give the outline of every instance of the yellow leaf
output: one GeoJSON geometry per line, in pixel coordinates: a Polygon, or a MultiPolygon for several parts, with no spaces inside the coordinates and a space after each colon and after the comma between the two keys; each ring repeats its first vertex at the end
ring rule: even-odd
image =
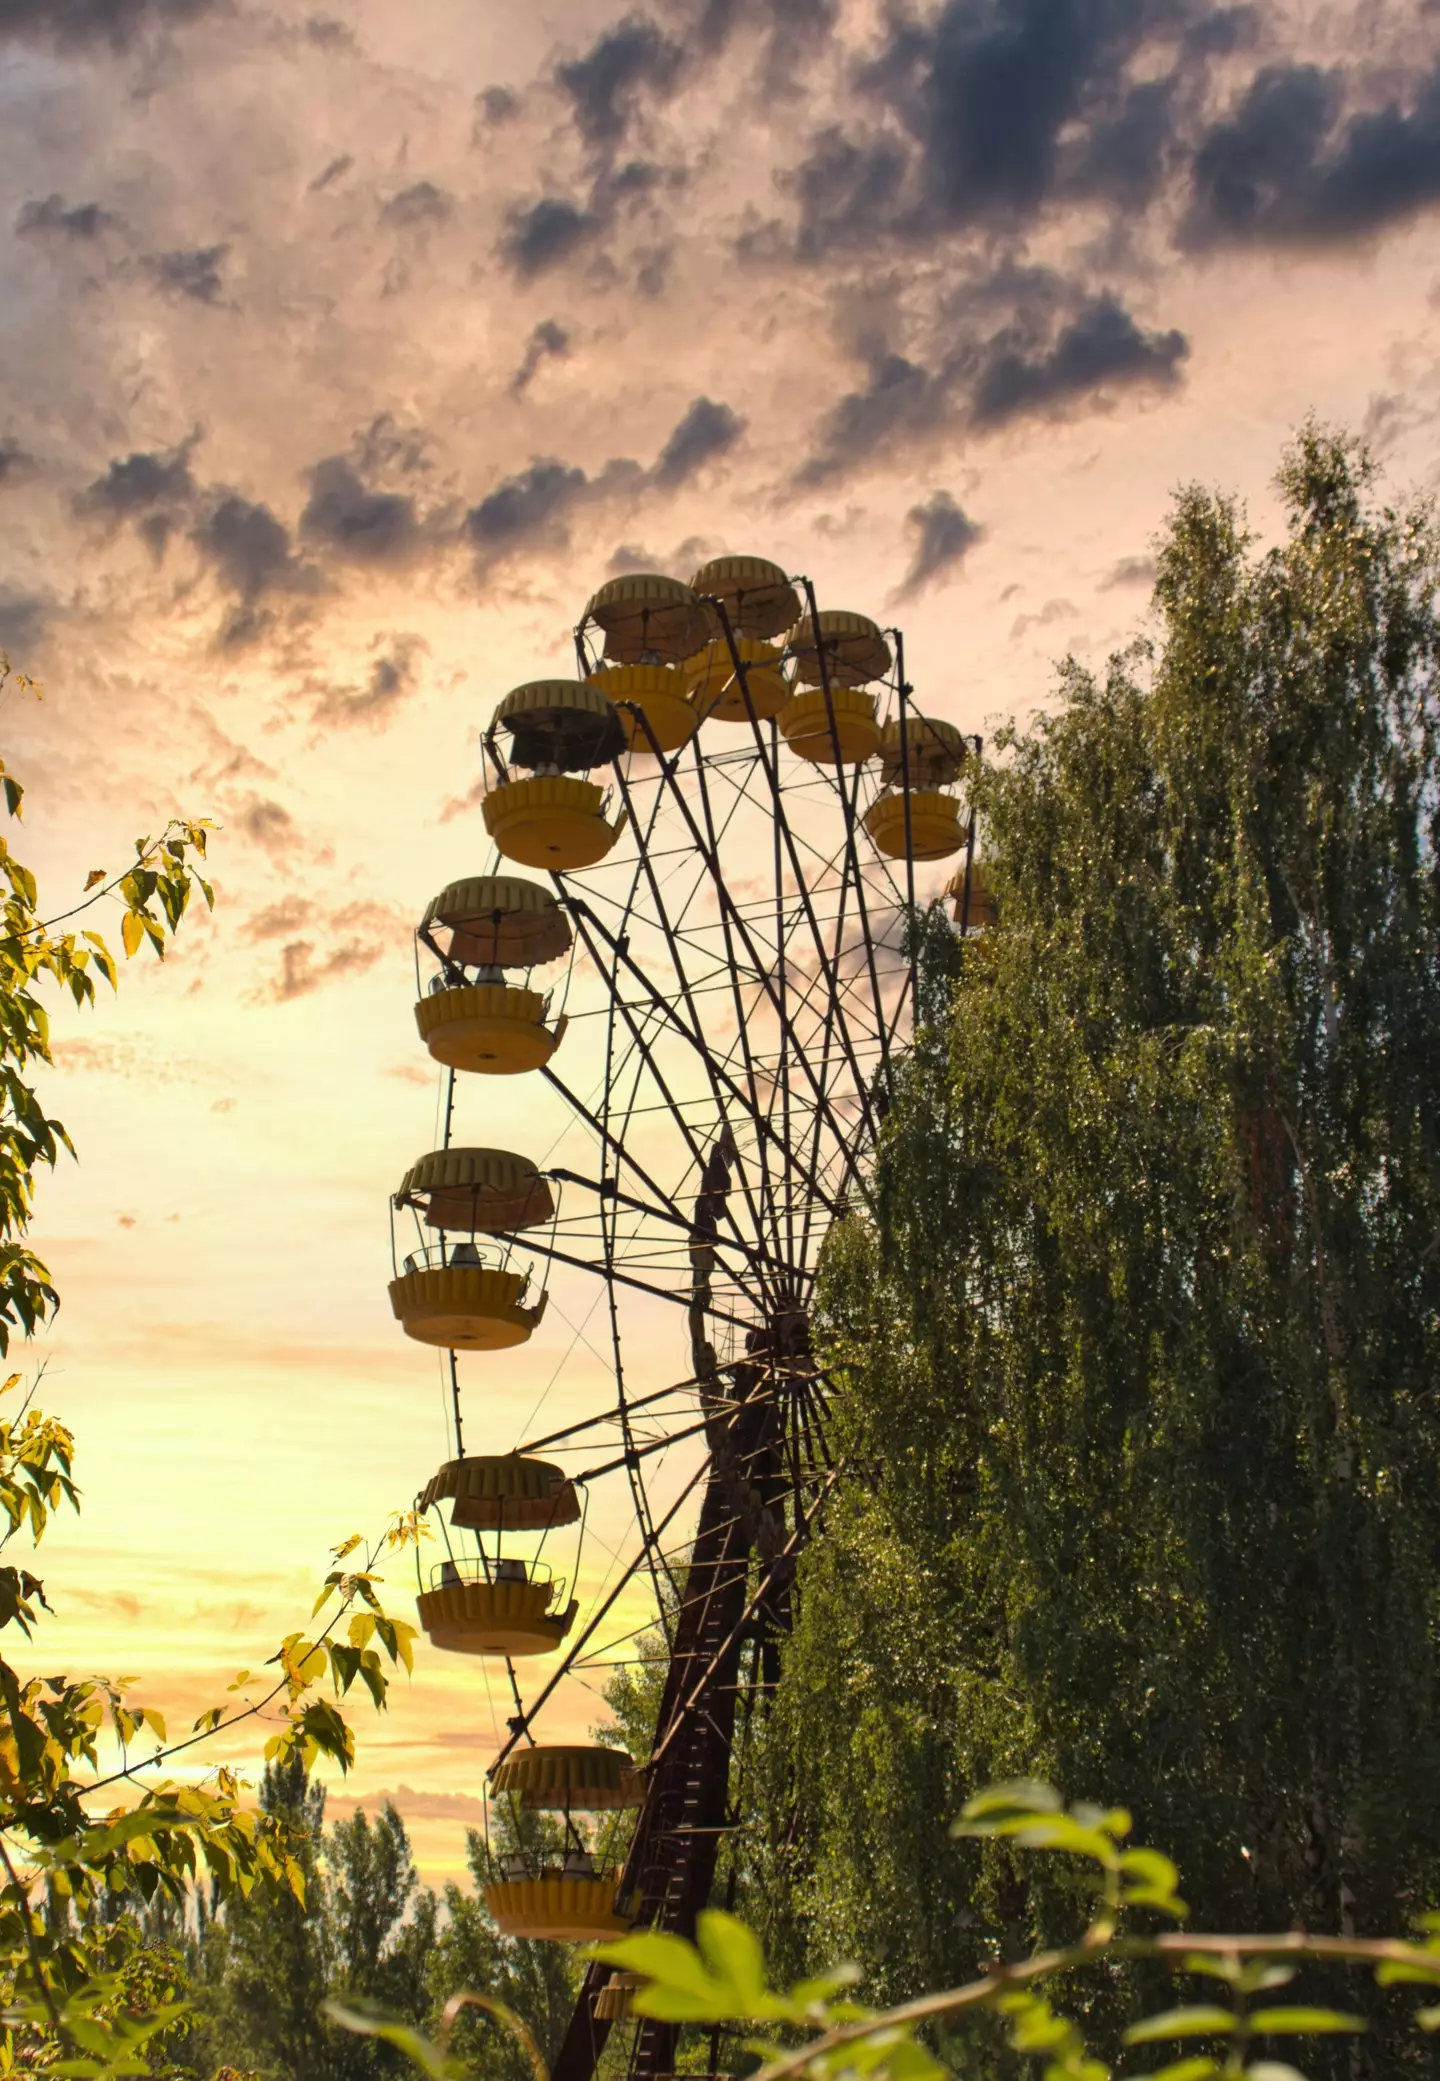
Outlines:
{"type": "Polygon", "coordinates": [[[144,924],[138,914],[132,911],[127,911],[122,922],[122,941],[127,958],[132,958],[141,944],[144,937],[144,924]]]}

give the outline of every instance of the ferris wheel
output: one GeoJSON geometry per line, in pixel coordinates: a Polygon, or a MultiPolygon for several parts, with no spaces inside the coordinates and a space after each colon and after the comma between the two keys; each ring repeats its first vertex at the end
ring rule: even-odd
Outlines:
{"type": "MultiPolygon", "coordinates": [[[[647,1926],[692,1934],[724,1855],[736,1774],[791,1620],[797,1560],[839,1472],[828,1427],[829,1380],[811,1345],[809,1313],[821,1248],[833,1222],[865,1203],[867,1168],[914,1015],[909,920],[944,885],[962,935],[992,922],[993,902],[960,788],[980,743],[913,706],[900,632],[817,602],[812,584],[759,557],[726,556],[681,582],[651,573],[614,578],[590,599],[575,635],[577,677],[530,682],[505,695],[481,741],[489,779],[481,810],[496,856],[485,873],[451,883],[429,905],[416,933],[419,1036],[444,1073],[441,1145],[412,1163],[392,1201],[393,1311],[406,1333],[446,1355],[454,1451],[420,1494],[444,1556],[421,1570],[419,1620],[435,1647],[503,1665],[515,1706],[490,1793],[562,1817],[542,1867],[515,1853],[485,1898],[505,1934],[588,1941],[647,1926]],[[501,1452],[485,1437],[483,1388],[534,1335],[560,1271],[598,1281],[607,1389],[585,1417],[501,1452]],[[570,1677],[612,1664],[641,1588],[665,1650],[649,1757],[545,1740],[546,1707],[570,1677]],[[612,1483],[625,1495],[629,1540],[585,1609],[577,1592],[590,1497],[612,1483]],[[528,1113],[513,1094],[541,1079],[588,1151],[583,1169],[514,1148],[528,1113]],[[456,1137],[457,1087],[497,1126],[483,1147],[456,1137]],[[655,1322],[673,1322],[680,1377],[655,1376],[655,1322]],[[684,1477],[658,1490],[652,1472],[679,1454],[684,1477]],[[634,1827],[618,1835],[593,1818],[629,1808],[634,1827]]],[[[676,2072],[676,2026],[630,2018],[628,1980],[591,1965],[555,2068],[556,2081],[587,2081],[613,2029],[629,2031],[628,2072],[647,2078],[676,2072]]]]}

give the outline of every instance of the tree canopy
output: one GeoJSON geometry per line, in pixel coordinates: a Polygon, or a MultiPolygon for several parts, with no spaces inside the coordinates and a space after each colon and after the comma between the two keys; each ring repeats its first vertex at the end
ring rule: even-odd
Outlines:
{"type": "Polygon", "coordinates": [[[1052,711],[1003,735],[976,787],[1001,925],[960,950],[934,919],[921,934],[927,1020],[883,1137],[873,1213],[833,1236],[821,1307],[849,1473],[800,1577],[800,1616],[769,1731],[753,1907],[783,1960],[857,1956],[881,1999],[941,1983],[1066,1924],[1065,1887],[1021,1877],[1003,1848],[948,1841],[940,1825],[987,1781],[1028,1774],[1132,1808],[1145,1838],[1177,1856],[1195,1909],[1214,1927],[1387,1930],[1440,1899],[1440,1107],[1440,767],[1437,763],[1440,549],[1429,513],[1380,504],[1370,461],[1345,441],[1310,427],[1284,460],[1284,539],[1262,551],[1227,497],[1185,490],[1159,546],[1154,637],[1094,672],[1068,661],[1052,711]]]}

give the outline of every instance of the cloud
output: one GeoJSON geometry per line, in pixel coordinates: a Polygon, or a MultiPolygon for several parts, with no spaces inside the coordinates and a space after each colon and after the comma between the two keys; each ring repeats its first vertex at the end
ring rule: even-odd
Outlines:
{"type": "Polygon", "coordinates": [[[1107,293],[1092,298],[1043,351],[1030,352],[1013,332],[997,335],[988,344],[970,399],[970,416],[978,427],[994,426],[1028,412],[1047,411],[1094,392],[1139,384],[1170,388],[1178,379],[1178,370],[1190,347],[1180,331],[1146,332],[1114,296],[1107,293]]]}
{"type": "Polygon", "coordinates": [[[274,855],[285,855],[302,843],[301,834],[290,812],[272,799],[251,795],[238,811],[227,815],[226,830],[236,830],[259,849],[274,855]]]}
{"type": "MultiPolygon", "coordinates": [[[[418,1791],[402,1783],[394,1792],[381,1790],[369,1795],[327,1795],[327,1811],[346,1814],[366,1808],[373,1812],[389,1804],[405,1819],[457,1819],[473,1821],[478,1827],[483,1824],[485,1812],[483,1801],[472,1794],[418,1791]]],[[[443,1737],[433,1737],[436,1741],[443,1742],[443,1737]]]]}
{"type": "MultiPolygon", "coordinates": [[[[1110,291],[1091,294],[1041,272],[995,284],[995,300],[1010,297],[1013,316],[993,333],[963,333],[934,368],[889,351],[873,355],[864,387],[843,395],[822,418],[813,452],[796,475],[800,485],[816,485],[869,465],[949,429],[989,431],[1026,414],[1050,415],[1124,388],[1174,386],[1189,345],[1180,331],[1146,331],[1110,291]]],[[[972,293],[972,299],[982,310],[986,297],[972,293]]]]}
{"type": "Polygon", "coordinates": [[[563,525],[569,513],[591,486],[585,470],[566,465],[553,458],[537,458],[524,470],[504,480],[466,514],[465,527],[470,538],[481,551],[502,551],[517,543],[563,532],[563,525]]]}
{"type": "Polygon", "coordinates": [[[1012,641],[1019,639],[1032,627],[1048,627],[1059,621],[1076,619],[1077,610],[1069,600],[1057,597],[1046,601],[1036,613],[1018,615],[1009,634],[1012,641]]]}
{"type": "Polygon", "coordinates": [[[42,641],[50,616],[50,603],[39,595],[21,591],[0,581],[0,646],[15,659],[22,660],[28,653],[33,654],[42,641]]]}
{"type": "Polygon", "coordinates": [[[249,606],[273,591],[313,591],[318,574],[293,556],[289,531],[265,503],[249,500],[238,493],[221,490],[207,514],[192,531],[191,539],[222,581],[249,606]]]}
{"type": "Polygon", "coordinates": [[[521,277],[532,277],[560,263],[604,229],[602,219],[565,198],[545,197],[526,207],[515,207],[509,214],[501,248],[503,256],[521,277]]]}
{"type": "Polygon", "coordinates": [[[529,338],[524,354],[511,379],[509,387],[512,394],[518,396],[525,392],[542,362],[546,357],[562,357],[569,351],[570,335],[555,320],[546,320],[536,325],[529,338]]]}
{"type": "Polygon", "coordinates": [[[611,147],[624,137],[632,114],[635,97],[642,87],[666,88],[674,81],[682,61],[682,49],[663,35],[651,18],[633,13],[602,34],[583,57],[558,64],[554,72],[557,83],[570,100],[579,133],[593,147],[611,147]]]}
{"type": "Polygon", "coordinates": [[[341,179],[355,165],[351,154],[343,154],[331,159],[318,175],[309,182],[306,192],[312,194],[323,193],[341,179]]]}
{"type": "Polygon", "coordinates": [[[305,23],[306,40],[316,47],[328,51],[343,50],[352,51],[358,49],[357,39],[348,24],[336,18],[327,16],[310,16],[305,23]]]}
{"type": "Polygon", "coordinates": [[[477,115],[490,125],[498,125],[510,120],[517,114],[520,106],[520,97],[512,90],[502,85],[491,85],[474,96],[477,115]]]}
{"type": "Polygon", "coordinates": [[[313,938],[288,941],[281,948],[279,970],[254,994],[253,1001],[280,1004],[313,994],[330,983],[365,972],[397,945],[409,943],[413,928],[397,909],[363,899],[338,909],[320,922],[327,937],[322,949],[313,938]]]}
{"type": "Polygon", "coordinates": [[[382,947],[369,942],[351,939],[318,956],[314,942],[298,941],[288,943],[282,948],[280,969],[276,975],[255,993],[256,1001],[277,1004],[287,1003],[315,993],[328,983],[366,971],[381,958],[382,947]]]}
{"type": "Polygon", "coordinates": [[[704,397],[694,399],[668,436],[654,466],[647,471],[631,458],[612,458],[595,477],[552,457],[535,458],[525,469],[504,480],[465,515],[464,530],[483,559],[493,560],[527,545],[562,544],[567,537],[569,520],[580,506],[620,495],[634,498],[649,490],[665,493],[684,485],[710,460],[728,450],[743,432],[745,422],[727,405],[704,397]]]}
{"type": "Polygon", "coordinates": [[[221,269],[229,251],[229,245],[222,243],[207,247],[180,249],[145,257],[144,267],[158,288],[164,293],[186,299],[212,305],[219,301],[223,287],[221,269]]]}
{"type": "Polygon", "coordinates": [[[95,202],[67,207],[61,194],[53,193],[42,200],[32,200],[22,205],[15,219],[15,233],[21,237],[54,236],[77,241],[91,241],[120,221],[95,202]]]}
{"type": "Polygon", "coordinates": [[[454,200],[451,195],[427,179],[409,185],[388,199],[380,208],[380,222],[397,228],[408,229],[445,221],[453,214],[454,200]]]}
{"type": "Polygon", "coordinates": [[[349,559],[372,564],[401,563],[412,557],[423,538],[412,496],[368,489],[350,461],[341,456],[330,456],[315,464],[309,473],[310,495],[298,521],[301,539],[330,549],[349,559]]]}
{"type": "Polygon", "coordinates": [[[658,486],[672,488],[687,482],[708,462],[729,450],[742,435],[746,422],[729,406],[703,396],[695,398],[670,435],[651,473],[651,481],[658,486]]]}
{"type": "Polygon", "coordinates": [[[112,460],[103,476],[94,480],[76,502],[78,511],[101,517],[116,525],[132,522],[158,559],[163,554],[170,538],[197,497],[198,488],[190,466],[190,455],[199,436],[195,435],[171,450],[139,451],[112,460]]]}
{"type": "Polygon", "coordinates": [[[314,916],[314,904],[307,898],[291,894],[274,903],[263,907],[246,918],[238,928],[240,938],[253,943],[289,936],[301,930],[314,916]]]}
{"type": "Polygon", "coordinates": [[[1153,585],[1156,575],[1156,565],[1153,557],[1133,555],[1118,559],[1099,582],[1099,590],[1106,591],[1123,587],[1153,585]]]}
{"type": "Polygon", "coordinates": [[[0,438],[0,487],[18,482],[30,473],[35,460],[13,437],[0,438]]]}
{"type": "Polygon", "coordinates": [[[1182,229],[1183,242],[1200,247],[1232,241],[1323,242],[1369,235],[1440,200],[1440,65],[1420,79],[1408,110],[1395,101],[1341,118],[1346,95],[1343,75],[1307,64],[1264,67],[1253,79],[1231,116],[1207,130],[1194,155],[1190,203],[1182,229]]]}
{"type": "Polygon", "coordinates": [[[905,524],[914,541],[913,558],[896,598],[909,598],[962,562],[969,550],[983,537],[984,530],[967,515],[948,491],[940,490],[908,511],[905,524]]]}
{"type": "Polygon", "coordinates": [[[372,647],[378,650],[363,687],[328,686],[321,691],[312,710],[312,720],[320,727],[329,729],[365,726],[377,731],[386,728],[419,684],[419,659],[430,654],[430,646],[417,634],[396,632],[376,639],[372,647]]]}
{"type": "Polygon", "coordinates": [[[141,34],[196,18],[207,11],[212,0],[0,0],[0,41],[51,43],[61,47],[104,44],[122,52],[141,34]]]}

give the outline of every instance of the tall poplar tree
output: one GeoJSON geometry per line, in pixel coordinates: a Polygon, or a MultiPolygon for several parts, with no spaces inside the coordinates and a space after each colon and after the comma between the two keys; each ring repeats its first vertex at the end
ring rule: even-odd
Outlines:
{"type": "MultiPolygon", "coordinates": [[[[948,1841],[943,1825],[978,1785],[1024,1772],[1134,1811],[1141,1837],[1175,1854],[1202,1927],[1392,1930],[1440,1899],[1440,708],[1440,550],[1429,514],[1380,506],[1369,461],[1352,445],[1311,427],[1284,461],[1284,539],[1262,554],[1230,500],[1196,488],[1180,496],[1158,554],[1156,635],[1095,675],[1069,662],[1051,713],[1005,737],[978,788],[1001,926],[962,951],[932,917],[924,936],[929,1015],[880,1153],[876,1212],[833,1238],[822,1303],[850,1472],[801,1576],[800,1620],[770,1727],[754,1907],[784,1954],[858,1955],[880,1997],[938,1985],[1066,1920],[1064,1895],[1038,1895],[999,1854],[948,1841]]],[[[1386,2071],[1384,2039],[1338,2052],[1339,2069],[1386,2071]]]]}

